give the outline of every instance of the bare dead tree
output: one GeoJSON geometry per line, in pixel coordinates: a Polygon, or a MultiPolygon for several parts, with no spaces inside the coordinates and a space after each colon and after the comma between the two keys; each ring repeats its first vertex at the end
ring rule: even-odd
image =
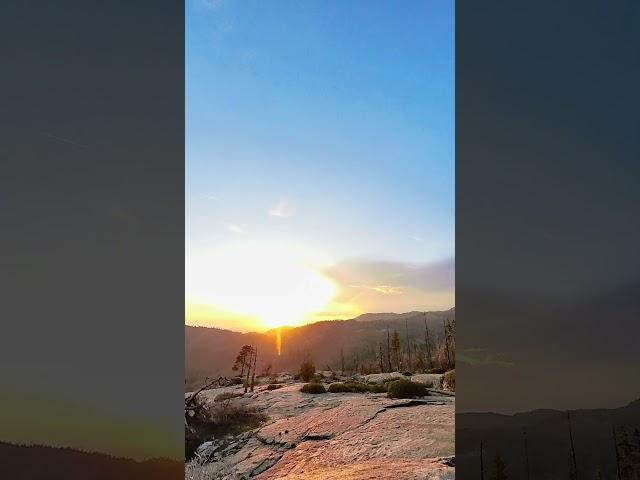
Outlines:
{"type": "Polygon", "coordinates": [[[408,325],[408,320],[409,319],[405,318],[406,341],[407,348],[408,364],[408,368],[411,372],[412,368],[412,361],[411,350],[411,346],[409,338],[408,325]]]}
{"type": "Polygon", "coordinates": [[[230,380],[226,377],[218,377],[218,378],[211,380],[207,378],[204,383],[200,388],[193,392],[185,398],[185,426],[186,432],[192,433],[193,430],[190,424],[190,420],[199,419],[203,416],[205,409],[204,404],[199,401],[198,396],[202,391],[216,387],[230,384],[230,380]]]}
{"type": "Polygon", "coordinates": [[[484,480],[484,470],[483,451],[483,443],[484,442],[480,441],[480,479],[483,480],[484,480]]]}
{"type": "Polygon", "coordinates": [[[391,356],[390,341],[390,334],[389,327],[387,327],[387,355],[388,367],[388,371],[391,372],[392,370],[391,356]]]}
{"type": "Polygon", "coordinates": [[[378,353],[379,359],[379,364],[380,372],[383,373],[384,371],[383,353],[382,344],[380,341],[378,345],[379,349],[379,355],[378,353]]]}
{"type": "Polygon", "coordinates": [[[257,345],[256,346],[254,352],[253,366],[250,390],[252,393],[254,390],[255,376],[257,360],[257,350],[258,352],[257,345]]]}
{"type": "Polygon", "coordinates": [[[578,476],[576,458],[573,437],[570,413],[571,412],[567,411],[567,416],[569,435],[570,444],[571,458],[572,465],[576,480],[577,480],[578,476]]]}
{"type": "Polygon", "coordinates": [[[244,381],[244,393],[247,393],[249,386],[249,381],[251,370],[252,361],[253,359],[254,349],[252,346],[251,350],[248,364],[249,366],[246,373],[246,377],[244,381]]]}
{"type": "Polygon", "coordinates": [[[448,333],[447,324],[445,320],[443,320],[443,329],[445,345],[446,353],[447,369],[450,369],[451,363],[450,355],[449,342],[449,337],[448,333]]]}
{"type": "Polygon", "coordinates": [[[614,445],[615,452],[615,456],[617,471],[617,480],[621,480],[621,475],[620,456],[619,452],[617,439],[616,434],[615,427],[612,423],[612,433],[614,445]]]}
{"type": "Polygon", "coordinates": [[[526,428],[523,427],[522,431],[523,435],[524,447],[525,460],[526,476],[527,480],[530,480],[529,456],[528,448],[527,435],[526,428]]]}
{"type": "Polygon", "coordinates": [[[427,362],[426,362],[430,369],[434,368],[433,367],[433,360],[431,348],[431,344],[427,322],[427,316],[425,311],[424,313],[425,338],[425,351],[427,358],[427,362]]]}

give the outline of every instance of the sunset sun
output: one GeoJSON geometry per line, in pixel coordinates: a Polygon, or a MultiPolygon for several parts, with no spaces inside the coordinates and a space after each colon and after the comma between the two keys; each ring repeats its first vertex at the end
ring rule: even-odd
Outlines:
{"type": "Polygon", "coordinates": [[[261,330],[287,325],[294,326],[305,322],[307,317],[328,305],[338,293],[338,286],[320,271],[330,262],[325,258],[302,249],[246,245],[231,247],[188,257],[186,278],[188,302],[211,306],[240,315],[249,316],[255,319],[255,328],[261,330]]]}

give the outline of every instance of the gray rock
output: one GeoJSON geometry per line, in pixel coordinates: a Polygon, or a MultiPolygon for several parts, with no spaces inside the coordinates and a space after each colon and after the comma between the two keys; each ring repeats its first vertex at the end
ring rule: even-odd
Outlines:
{"type": "Polygon", "coordinates": [[[439,462],[446,466],[455,467],[455,456],[446,456],[448,457],[443,457],[439,458],[439,462]]]}
{"type": "Polygon", "coordinates": [[[200,445],[196,450],[196,455],[202,459],[207,460],[219,449],[219,445],[217,445],[215,441],[207,441],[200,445]]]}
{"type": "Polygon", "coordinates": [[[442,389],[442,380],[443,374],[416,374],[411,377],[411,381],[418,383],[423,383],[429,388],[442,389]]]}
{"type": "Polygon", "coordinates": [[[365,383],[374,384],[382,384],[384,381],[405,378],[402,374],[398,372],[389,372],[391,373],[386,373],[372,374],[364,376],[365,383]]]}
{"type": "Polygon", "coordinates": [[[250,476],[253,477],[259,475],[270,468],[278,462],[282,455],[277,455],[266,459],[251,472],[250,476]]]}

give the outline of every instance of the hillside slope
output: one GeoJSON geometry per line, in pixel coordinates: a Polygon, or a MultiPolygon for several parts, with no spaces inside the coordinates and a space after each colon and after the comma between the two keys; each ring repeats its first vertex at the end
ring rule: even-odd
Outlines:
{"type": "MultiPolygon", "coordinates": [[[[406,314],[394,314],[398,318],[390,317],[386,314],[371,314],[367,317],[348,320],[323,321],[294,328],[284,326],[281,330],[281,355],[276,351],[277,329],[262,333],[240,333],[214,328],[185,326],[185,362],[187,387],[194,385],[206,376],[233,375],[231,368],[238,352],[244,344],[258,345],[258,372],[270,364],[274,371],[296,371],[305,356],[310,355],[318,368],[340,368],[341,352],[344,352],[346,366],[351,369],[356,361],[375,356],[381,342],[386,345],[387,328],[392,332],[397,329],[404,343],[406,338],[406,327],[408,327],[410,341],[419,349],[424,343],[424,315],[420,312],[413,312],[406,314]]],[[[455,319],[455,309],[444,312],[428,312],[426,318],[432,341],[442,338],[443,322],[446,318],[455,319]]]]}
{"type": "MultiPolygon", "coordinates": [[[[462,413],[456,415],[456,427],[457,473],[462,477],[471,479],[480,478],[479,469],[480,462],[479,449],[482,440],[485,465],[491,465],[496,455],[500,454],[505,461],[510,479],[527,479],[526,470],[523,429],[526,431],[531,478],[569,478],[569,425],[566,412],[554,410],[536,410],[512,415],[503,415],[492,413],[462,413]]],[[[634,430],[640,428],[640,399],[625,406],[613,409],[572,410],[570,414],[579,478],[595,479],[599,469],[604,478],[616,478],[616,463],[612,429],[615,425],[618,441],[622,440],[624,430],[634,442],[634,430]]]]}
{"type": "Polygon", "coordinates": [[[110,480],[114,479],[129,480],[179,480],[184,478],[184,467],[182,462],[166,460],[152,460],[141,462],[128,459],[112,457],[104,454],[84,452],[67,448],[58,448],[43,446],[25,446],[0,442],[0,478],[15,480],[52,480],[56,479],[73,480],[77,479],[110,480]]]}

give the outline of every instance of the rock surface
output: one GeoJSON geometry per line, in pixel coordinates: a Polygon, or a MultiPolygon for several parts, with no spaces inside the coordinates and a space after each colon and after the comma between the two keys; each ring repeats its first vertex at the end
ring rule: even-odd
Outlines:
{"type": "MultiPolygon", "coordinates": [[[[313,395],[299,392],[301,384],[289,384],[277,390],[260,390],[256,398],[242,397],[231,400],[240,404],[247,404],[264,412],[269,418],[266,424],[252,432],[240,435],[228,444],[237,443],[229,455],[216,456],[217,461],[200,465],[191,462],[186,469],[186,478],[194,480],[217,479],[235,480],[244,479],[274,480],[279,479],[305,480],[408,479],[453,479],[454,431],[455,398],[451,397],[430,396],[418,401],[392,400],[381,394],[332,393],[313,395]]],[[[210,402],[221,390],[203,393],[210,402]]]]}
{"type": "Polygon", "coordinates": [[[443,374],[418,374],[411,376],[410,380],[414,382],[421,383],[425,384],[428,388],[442,389],[442,382],[443,374]]]}
{"type": "Polygon", "coordinates": [[[401,373],[397,372],[392,372],[388,373],[384,373],[372,374],[364,376],[365,383],[374,384],[380,384],[388,380],[402,379],[405,378],[401,373]]]}

